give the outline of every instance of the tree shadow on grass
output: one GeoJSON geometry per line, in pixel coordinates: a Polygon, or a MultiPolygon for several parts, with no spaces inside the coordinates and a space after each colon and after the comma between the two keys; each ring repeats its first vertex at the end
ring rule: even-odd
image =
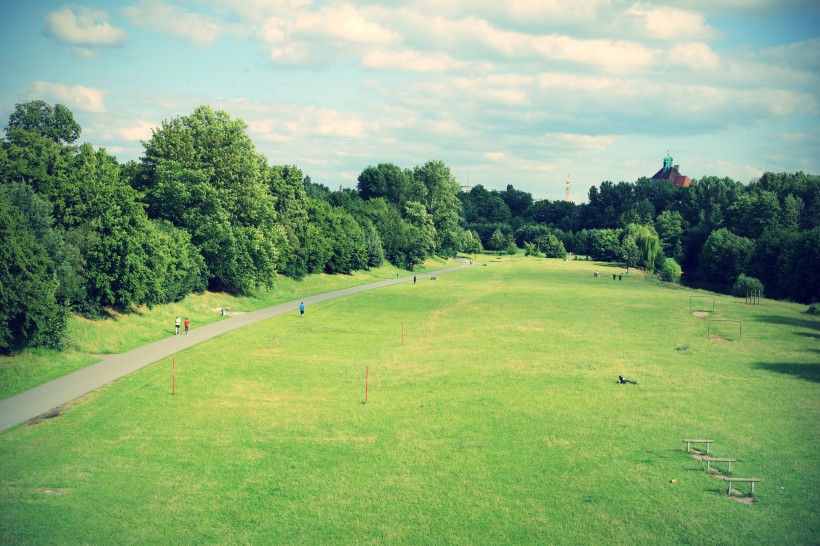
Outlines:
{"type": "Polygon", "coordinates": [[[774,324],[780,324],[800,328],[805,328],[811,330],[820,330],[820,321],[809,318],[792,317],[773,315],[765,315],[757,317],[757,320],[774,324]]]}
{"type": "Polygon", "coordinates": [[[777,363],[758,363],[757,367],[765,370],[783,374],[793,375],[812,382],[820,382],[820,364],[777,363]]]}

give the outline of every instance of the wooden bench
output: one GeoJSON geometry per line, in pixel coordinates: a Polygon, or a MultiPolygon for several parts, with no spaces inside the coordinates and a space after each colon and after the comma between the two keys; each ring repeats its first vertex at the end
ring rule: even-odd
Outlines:
{"type": "Polygon", "coordinates": [[[709,454],[711,445],[714,441],[713,440],[697,439],[682,439],[687,445],[687,452],[691,452],[691,444],[696,443],[702,443],[706,445],[706,453],[709,454]]]}
{"type": "Polygon", "coordinates": [[[722,479],[728,483],[727,495],[731,495],[732,489],[732,484],[736,482],[751,483],[751,495],[754,496],[755,484],[760,482],[762,480],[755,478],[739,478],[723,476],[722,479]]]}
{"type": "Polygon", "coordinates": [[[724,462],[728,464],[728,468],[727,473],[731,473],[731,463],[736,462],[736,459],[732,458],[721,458],[707,457],[703,457],[700,459],[707,462],[707,473],[710,472],[711,467],[709,466],[713,462],[724,462]]]}

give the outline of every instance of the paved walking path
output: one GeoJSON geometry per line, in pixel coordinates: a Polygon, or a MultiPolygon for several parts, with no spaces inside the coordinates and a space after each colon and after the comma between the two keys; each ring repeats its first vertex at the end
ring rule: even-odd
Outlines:
{"type": "MultiPolygon", "coordinates": [[[[54,409],[134,371],[202,342],[245,326],[289,312],[296,312],[301,301],[308,305],[408,281],[412,282],[413,275],[338,290],[287,302],[213,323],[191,330],[189,335],[174,335],[124,353],[104,356],[101,361],[22,393],[0,401],[0,432],[54,409]]],[[[465,263],[457,266],[416,275],[419,280],[466,268],[472,265],[465,263]]]]}

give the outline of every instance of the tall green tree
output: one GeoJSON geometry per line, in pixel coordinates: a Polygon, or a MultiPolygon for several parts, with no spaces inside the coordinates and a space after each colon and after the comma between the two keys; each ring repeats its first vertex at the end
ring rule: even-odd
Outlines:
{"type": "Polygon", "coordinates": [[[382,163],[375,167],[369,166],[358,176],[358,191],[363,200],[382,197],[400,209],[409,201],[423,201],[426,191],[422,183],[413,176],[413,172],[407,169],[403,170],[394,164],[382,163]]]}
{"type": "Polygon", "coordinates": [[[406,245],[405,255],[406,259],[406,267],[411,270],[417,265],[421,264],[434,253],[436,246],[436,231],[433,218],[427,211],[423,203],[414,202],[410,201],[405,206],[405,217],[407,224],[404,230],[406,245]]]}
{"type": "Polygon", "coordinates": [[[55,275],[58,285],[55,296],[60,303],[82,302],[85,298],[85,278],[84,273],[85,263],[78,248],[66,240],[64,230],[55,227],[52,213],[53,207],[49,201],[35,192],[31,186],[21,182],[0,185],[0,196],[5,196],[22,215],[25,227],[46,250],[48,254],[50,271],[55,275]]]}
{"type": "Polygon", "coordinates": [[[461,206],[458,196],[461,188],[452,175],[448,166],[443,161],[431,161],[415,168],[413,173],[414,179],[422,184],[426,189],[426,205],[435,229],[435,253],[441,256],[448,257],[455,256],[459,249],[462,229],[459,224],[459,213],[461,206]]]}
{"type": "Polygon", "coordinates": [[[156,291],[156,276],[148,264],[149,242],[151,229],[143,204],[139,201],[137,192],[121,180],[118,162],[103,149],[95,151],[90,144],[83,144],[59,177],[50,194],[55,207],[55,219],[66,232],[66,238],[79,248],[85,262],[85,278],[86,294],[84,302],[75,302],[75,307],[92,314],[100,312],[103,307],[112,306],[126,309],[133,304],[155,304],[163,301],[161,294],[156,291]]]}
{"type": "Polygon", "coordinates": [[[655,229],[658,235],[662,250],[665,255],[672,258],[678,263],[682,262],[683,252],[684,220],[680,212],[676,211],[664,210],[657,217],[655,223],[655,229]]]}
{"type": "Polygon", "coordinates": [[[25,218],[4,196],[0,195],[0,354],[11,354],[29,346],[44,345],[59,349],[66,326],[65,313],[56,300],[57,281],[52,273],[47,251],[25,227],[25,218]]]}
{"type": "Polygon", "coordinates": [[[280,249],[287,244],[285,230],[277,222],[276,200],[272,194],[268,178],[271,174],[264,158],[256,150],[246,131],[246,124],[240,119],[231,119],[227,113],[201,105],[192,114],[164,122],[145,145],[141,174],[136,183],[144,193],[152,217],[165,219],[188,231],[194,244],[200,249],[209,272],[209,285],[215,289],[246,293],[263,286],[272,286],[280,258],[280,249]]]}
{"type": "Polygon", "coordinates": [[[57,104],[52,106],[41,100],[36,100],[26,103],[16,104],[14,110],[10,116],[8,125],[6,129],[7,133],[12,134],[20,130],[36,133],[58,144],[71,144],[79,138],[81,131],[81,127],[74,119],[72,112],[65,105],[57,104]]]}
{"type": "Polygon", "coordinates": [[[700,257],[700,272],[704,279],[722,285],[727,288],[731,286],[740,274],[746,272],[752,257],[755,245],[753,241],[747,238],[736,235],[724,227],[711,233],[702,249],[700,257]]]}

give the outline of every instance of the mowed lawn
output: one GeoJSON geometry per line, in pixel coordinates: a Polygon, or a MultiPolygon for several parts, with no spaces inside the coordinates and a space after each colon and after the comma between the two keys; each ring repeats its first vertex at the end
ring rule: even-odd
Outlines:
{"type": "MultiPolygon", "coordinates": [[[[706,338],[707,319],[692,316],[689,296],[705,293],[662,286],[634,272],[619,282],[605,276],[619,270],[600,263],[526,259],[506,260],[328,302],[228,334],[176,355],[176,395],[171,395],[171,359],[149,366],[70,405],[60,416],[0,433],[0,544],[816,544],[820,535],[820,324],[798,305],[766,301],[758,307],[727,296],[716,296],[713,318],[742,320],[742,339],[734,323],[713,323],[729,341],[706,338]],[[685,454],[682,438],[713,438],[713,456],[736,458],[733,475],[760,478],[752,506],[726,497],[724,482],[706,474],[705,464],[685,454]],[[619,373],[638,381],[639,385],[616,385],[619,373]],[[369,368],[368,401],[365,405],[365,372],[369,368]]],[[[711,308],[711,296],[694,301],[711,308]]]]}

